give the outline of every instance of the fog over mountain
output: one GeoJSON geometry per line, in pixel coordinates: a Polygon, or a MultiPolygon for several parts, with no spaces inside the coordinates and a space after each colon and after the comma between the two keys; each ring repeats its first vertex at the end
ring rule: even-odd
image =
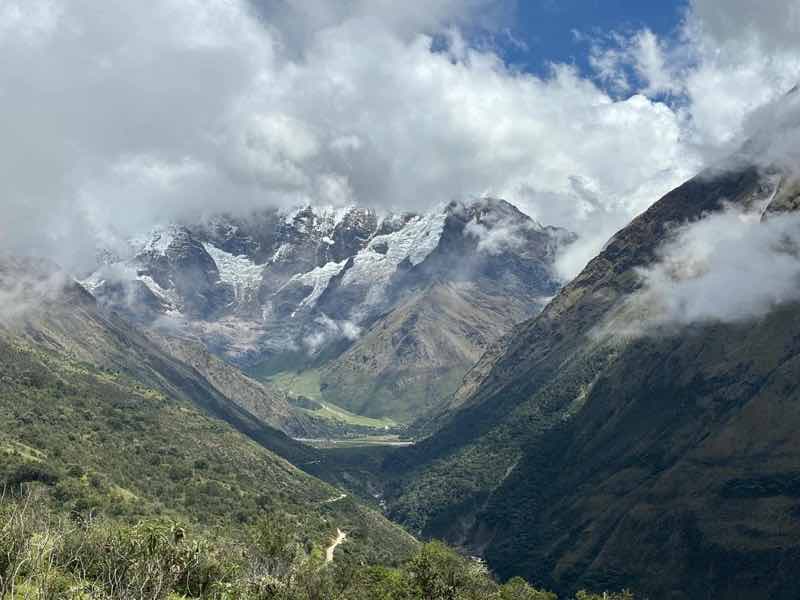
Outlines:
{"type": "Polygon", "coordinates": [[[684,229],[662,249],[661,261],[642,271],[645,288],[632,302],[645,307],[644,325],[684,324],[714,321],[726,322],[745,321],[764,316],[772,310],[800,298],[800,258],[798,254],[800,238],[800,221],[796,214],[775,216],[763,222],[755,215],[733,210],[710,216],[684,229]]]}
{"type": "Polygon", "coordinates": [[[434,203],[485,195],[507,198],[541,222],[565,227],[582,237],[558,263],[565,276],[575,273],[627,219],[746,135],[746,116],[754,109],[784,94],[796,81],[796,13],[789,2],[775,2],[755,18],[747,2],[723,6],[709,0],[697,0],[688,7],[680,37],[661,40],[647,30],[601,38],[581,31],[593,49],[595,73],[584,75],[570,65],[554,64],[544,79],[507,66],[491,44],[479,43],[468,32],[502,28],[510,6],[486,1],[425,3],[424,11],[382,3],[259,2],[211,0],[159,0],[147,5],[126,0],[98,8],[90,0],[11,0],[0,6],[0,47],[4,56],[0,77],[3,102],[0,155],[4,216],[0,229],[4,249],[49,255],[70,268],[86,268],[98,246],[109,247],[154,226],[223,210],[243,213],[269,205],[360,203],[381,210],[421,209],[434,203]]]}
{"type": "Polygon", "coordinates": [[[320,379],[317,386],[302,390],[359,412],[412,419],[454,391],[461,377],[486,349],[518,323],[537,313],[562,284],[554,268],[557,254],[577,240],[572,232],[538,223],[504,201],[488,198],[473,202],[441,204],[424,213],[391,213],[379,218],[373,209],[355,206],[265,209],[242,219],[226,214],[189,224],[158,227],[130,240],[125,250],[102,252],[97,268],[80,282],[107,309],[116,311],[159,335],[191,337],[228,361],[264,377],[321,366],[305,376],[320,379]],[[326,364],[344,352],[340,360],[326,364]]]}

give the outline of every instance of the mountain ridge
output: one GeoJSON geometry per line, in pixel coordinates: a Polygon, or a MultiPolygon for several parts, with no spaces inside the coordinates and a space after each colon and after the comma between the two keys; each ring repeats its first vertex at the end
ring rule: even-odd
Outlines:
{"type": "MultiPolygon", "coordinates": [[[[348,409],[366,409],[368,416],[386,416],[409,422],[454,391],[461,376],[484,347],[516,323],[536,313],[559,286],[553,265],[559,248],[574,241],[573,235],[561,229],[542,226],[503,200],[486,198],[468,204],[451,202],[424,214],[391,214],[379,220],[374,211],[365,208],[266,210],[245,221],[221,215],[201,225],[165,227],[133,242],[130,259],[113,259],[83,281],[102,304],[169,336],[171,331],[200,341],[210,351],[260,379],[275,396],[297,390],[275,390],[270,378],[286,368],[296,371],[322,364],[320,394],[348,409]],[[443,303],[464,306],[452,322],[442,323],[442,328],[456,336],[441,356],[417,356],[418,364],[431,358],[448,376],[446,385],[439,385],[434,372],[416,380],[406,394],[404,382],[415,378],[409,373],[393,381],[390,395],[368,405],[347,399],[380,386],[381,373],[358,366],[341,353],[365,354],[363,340],[374,334],[374,328],[401,317],[394,313],[412,298],[422,296],[434,289],[443,303]],[[501,314],[510,301],[513,306],[505,318],[501,314]],[[491,335],[475,334],[479,329],[492,330],[491,335]],[[470,348],[466,353],[449,351],[459,347],[470,348]],[[444,289],[454,290],[447,299],[441,294],[444,289]],[[471,284],[476,292],[464,293],[471,284]],[[343,375],[331,376],[341,367],[343,375]]],[[[446,348],[430,341],[436,332],[429,328],[426,333],[419,332],[418,347],[446,348]]],[[[284,418],[270,421],[292,434],[303,432],[284,418]]],[[[384,361],[404,362],[390,345],[384,347],[384,361]]],[[[412,338],[406,335],[406,350],[412,338]]]]}
{"type": "MultiPolygon", "coordinates": [[[[483,555],[502,575],[523,574],[549,583],[558,591],[573,591],[580,586],[630,585],[656,597],[771,597],[768,590],[794,590],[785,580],[764,587],[737,576],[724,560],[751,561],[753,572],[770,578],[779,560],[792,560],[792,549],[780,550],[791,539],[774,532],[761,512],[744,509],[750,497],[770,498],[778,519],[790,518],[791,487],[764,492],[729,492],[752,479],[752,467],[745,468],[749,450],[740,447],[740,467],[692,471],[680,456],[714,454],[703,440],[732,438],[734,428],[756,427],[759,411],[780,411],[788,424],[771,434],[759,429],[762,436],[787,452],[786,466],[795,465],[784,432],[794,418],[788,398],[778,403],[774,382],[759,396],[757,382],[780,378],[783,351],[791,364],[796,321],[795,305],[784,306],[754,328],[738,324],[710,324],[653,337],[614,334],[636,318],[626,300],[642,288],[640,269],[658,259],[658,250],[681,226],[733,205],[760,212],[763,203],[783,203],[772,173],[747,166],[706,171],[661,199],[612,238],[603,250],[540,314],[519,327],[515,335],[472,369],[454,400],[456,412],[442,415],[431,436],[388,457],[383,468],[391,474],[386,496],[391,515],[424,537],[442,537],[483,555]],[[758,533],[751,541],[726,534],[727,523],[715,514],[721,503],[739,515],[737,523],[758,533]],[[659,514],[669,515],[681,524],[681,542],[670,545],[668,536],[658,537],[659,514]],[[691,568],[700,547],[707,553],[701,561],[715,573],[707,578],[701,568],[691,568]],[[652,485],[670,471],[660,479],[671,484],[670,491],[656,492],[652,485]],[[653,558],[661,553],[675,558],[663,567],[653,558]],[[626,511],[642,511],[635,521],[623,518],[626,511]],[[736,426],[725,420],[747,413],[736,426]],[[681,501],[683,497],[696,497],[694,504],[681,501]]],[[[744,429],[739,435],[761,445],[773,461],[773,470],[782,462],[744,429]]],[[[792,477],[776,474],[778,482],[792,477]]],[[[793,398],[794,386],[784,390],[793,398]]]]}

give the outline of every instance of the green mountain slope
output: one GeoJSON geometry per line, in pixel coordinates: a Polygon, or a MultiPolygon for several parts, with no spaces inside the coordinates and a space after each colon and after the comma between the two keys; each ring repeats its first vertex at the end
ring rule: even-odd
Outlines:
{"type": "MultiPolygon", "coordinates": [[[[326,547],[338,528],[348,532],[348,542],[341,551],[371,562],[396,560],[409,552],[415,541],[402,530],[325,483],[307,475],[268,449],[275,450],[300,464],[319,459],[314,451],[290,440],[283,433],[266,426],[220,393],[196,370],[165,353],[121,320],[99,313],[92,298],[79,285],[52,281],[51,274],[34,275],[35,283],[13,286],[16,304],[24,308],[0,323],[0,441],[3,481],[12,486],[28,481],[42,482],[52,503],[79,514],[100,513],[131,521],[143,516],[166,515],[231,535],[268,514],[296,524],[309,549],[326,547]],[[42,281],[52,290],[41,295],[42,281]]],[[[11,280],[24,281],[36,266],[5,263],[3,273],[6,291],[11,280]]]]}
{"type": "Polygon", "coordinates": [[[800,549],[800,522],[797,518],[800,457],[795,434],[799,420],[800,306],[791,306],[774,313],[756,326],[697,327],[690,335],[633,341],[604,371],[587,395],[585,407],[574,420],[528,446],[512,473],[492,497],[477,520],[487,558],[505,573],[545,574],[558,585],[610,585],[621,582],[661,597],[669,593],[678,598],[795,598],[800,592],[794,573],[800,549]]]}
{"type": "MultiPolygon", "coordinates": [[[[798,424],[796,362],[800,347],[800,312],[791,305],[754,324],[693,326],[650,338],[603,335],[629,322],[625,300],[642,285],[637,269],[653,261],[658,248],[678,225],[722,208],[724,202],[750,207],[770,196],[769,184],[755,169],[743,167],[704,173],[667,195],[616,235],[576,279],[563,289],[541,314],[524,325],[501,351],[485,356],[469,375],[453,401],[455,414],[440,415],[439,432],[410,449],[398,452],[385,463],[396,479],[387,491],[391,514],[423,535],[442,536],[482,554],[500,574],[522,573],[567,591],[581,585],[627,585],[661,598],[791,598],[799,593],[792,576],[799,557],[794,482],[800,461],[794,434],[798,424]]],[[[786,188],[773,199],[774,206],[786,204],[786,188]]]]}
{"type": "Polygon", "coordinates": [[[435,284],[414,294],[385,317],[379,320],[346,352],[320,369],[320,377],[322,397],[351,411],[373,417],[388,417],[407,422],[427,413],[455,391],[467,370],[479,359],[485,348],[515,324],[531,315],[530,303],[507,296],[488,292],[471,282],[451,282],[435,284]]]}
{"type": "MultiPolygon", "coordinates": [[[[0,533],[0,596],[35,598],[161,599],[196,598],[282,598],[286,600],[398,598],[407,600],[438,597],[555,600],[556,595],[536,590],[517,577],[502,586],[480,565],[436,543],[421,546],[404,530],[332,487],[304,473],[257,442],[269,442],[275,447],[319,467],[324,456],[287,439],[282,433],[262,425],[231,402],[195,368],[162,351],[170,345],[141,336],[124,321],[97,310],[93,299],[80,287],[32,261],[18,261],[0,267],[0,293],[6,301],[0,313],[0,533]],[[251,438],[236,427],[248,428],[251,438]]],[[[593,600],[601,596],[582,594],[580,600],[593,600]]],[[[180,348],[182,357],[198,358],[180,348]]]]}
{"type": "Polygon", "coordinates": [[[243,372],[210,353],[202,343],[198,340],[177,335],[161,335],[151,331],[148,336],[169,354],[194,368],[218,390],[242,408],[256,417],[265,424],[294,437],[311,437],[317,430],[313,422],[291,406],[284,392],[246,376],[243,372]]]}
{"type": "MultiPolygon", "coordinates": [[[[350,600],[423,600],[442,597],[457,600],[557,600],[557,595],[535,589],[518,577],[500,586],[483,567],[436,542],[421,546],[408,560],[394,567],[367,565],[334,557],[335,544],[328,547],[324,557],[306,556],[292,534],[275,529],[273,521],[265,521],[253,528],[251,537],[243,541],[206,536],[164,521],[148,520],[132,526],[100,520],[86,521],[78,527],[62,515],[52,511],[33,495],[23,499],[0,497],[0,537],[3,559],[0,563],[0,596],[33,600],[68,598],[106,600],[186,600],[191,597],[212,600],[323,600],[340,598],[350,600]]],[[[581,592],[575,600],[634,600],[633,594],[592,594],[581,592]]]]}

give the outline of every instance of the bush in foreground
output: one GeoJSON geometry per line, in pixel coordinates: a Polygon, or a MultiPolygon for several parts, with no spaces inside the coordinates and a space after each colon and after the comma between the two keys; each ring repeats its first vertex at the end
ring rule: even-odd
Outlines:
{"type": "MultiPolygon", "coordinates": [[[[193,598],[224,600],[558,600],[555,594],[535,589],[518,577],[502,585],[495,582],[480,564],[467,560],[439,542],[426,543],[406,562],[396,568],[339,562],[326,563],[318,553],[306,553],[275,519],[264,519],[248,531],[247,541],[193,536],[177,523],[151,520],[128,526],[106,520],[77,520],[49,510],[41,499],[31,497],[0,500],[0,598],[43,600],[175,600],[193,598]]],[[[592,595],[581,591],[575,600],[633,600],[631,595],[592,595]]]]}

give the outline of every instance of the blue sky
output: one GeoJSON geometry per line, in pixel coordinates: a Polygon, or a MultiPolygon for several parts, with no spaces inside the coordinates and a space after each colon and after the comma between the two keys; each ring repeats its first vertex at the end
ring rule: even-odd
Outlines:
{"type": "Polygon", "coordinates": [[[576,40],[573,31],[588,35],[606,34],[612,31],[623,32],[648,28],[660,36],[668,36],[674,33],[685,13],[686,4],[684,0],[651,1],[645,0],[519,0],[508,30],[511,36],[498,35],[497,43],[505,60],[523,70],[539,74],[546,73],[549,62],[576,64],[584,73],[588,72],[588,47],[586,43],[576,40]]]}

